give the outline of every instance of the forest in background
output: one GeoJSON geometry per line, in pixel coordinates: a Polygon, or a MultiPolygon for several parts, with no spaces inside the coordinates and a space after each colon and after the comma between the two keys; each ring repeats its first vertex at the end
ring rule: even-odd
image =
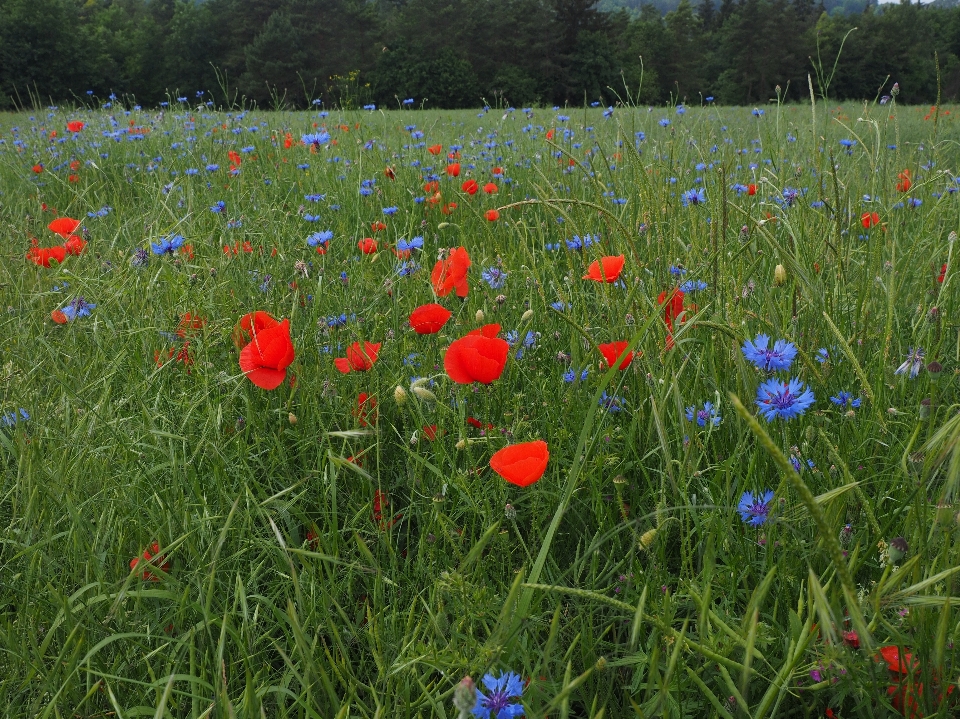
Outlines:
{"type": "Polygon", "coordinates": [[[867,5],[861,13],[840,12],[809,0],[703,0],[698,5],[682,0],[669,12],[627,0],[487,0],[39,0],[0,0],[0,109],[40,102],[100,103],[113,94],[150,106],[184,97],[229,105],[256,103],[260,107],[306,107],[318,99],[324,106],[354,107],[370,103],[397,108],[405,99],[418,108],[454,108],[501,105],[616,103],[700,102],[710,97],[720,104],[763,104],[777,96],[797,101],[809,95],[807,76],[812,75],[817,93],[836,99],[874,99],[898,81],[903,102],[935,102],[939,90],[943,100],[957,99],[960,87],[960,6],[867,5]],[[605,12],[611,1],[625,7],[605,12]]]}

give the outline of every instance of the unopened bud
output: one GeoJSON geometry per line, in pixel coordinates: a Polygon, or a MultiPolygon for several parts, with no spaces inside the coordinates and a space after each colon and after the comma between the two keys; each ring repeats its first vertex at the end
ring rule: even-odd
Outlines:
{"type": "Polygon", "coordinates": [[[297,416],[293,413],[292,412],[288,414],[288,420],[291,425],[295,425],[296,424],[298,420],[297,416]]]}
{"type": "Polygon", "coordinates": [[[466,448],[468,444],[468,440],[464,439],[461,439],[456,443],[455,448],[458,450],[462,450],[466,448]]]}
{"type": "Polygon", "coordinates": [[[904,537],[900,536],[891,540],[889,546],[889,554],[890,564],[899,565],[908,552],[908,545],[904,537]]]}
{"type": "Polygon", "coordinates": [[[891,89],[891,93],[894,97],[898,96],[900,91],[899,84],[898,82],[895,82],[891,89]]]}
{"type": "Polygon", "coordinates": [[[521,322],[525,322],[529,320],[533,317],[534,313],[532,309],[527,309],[523,314],[521,318],[521,322]]]}
{"type": "Polygon", "coordinates": [[[484,314],[482,310],[478,309],[476,313],[476,322],[481,324],[484,320],[484,314]]]}
{"type": "Polygon", "coordinates": [[[425,387],[418,386],[412,388],[412,391],[419,399],[430,402],[436,402],[437,398],[434,393],[425,387]]]}
{"type": "Polygon", "coordinates": [[[407,394],[403,387],[398,385],[395,389],[393,395],[396,402],[399,405],[403,404],[407,399],[408,395],[407,394]]]}
{"type": "Polygon", "coordinates": [[[952,244],[958,239],[958,235],[956,231],[951,231],[948,236],[948,242],[952,244]]]}
{"type": "Polygon", "coordinates": [[[511,504],[507,503],[504,509],[504,514],[507,519],[512,521],[516,519],[517,513],[515,508],[511,504]]]}
{"type": "Polygon", "coordinates": [[[782,264],[778,264],[774,271],[774,284],[777,286],[782,286],[786,282],[787,276],[786,270],[782,264]]]}
{"type": "Polygon", "coordinates": [[[459,711],[461,716],[468,716],[473,708],[476,704],[476,696],[477,692],[475,684],[471,677],[467,676],[462,679],[455,689],[453,701],[455,708],[459,711]]]}
{"type": "Polygon", "coordinates": [[[658,531],[657,527],[646,531],[639,539],[639,545],[641,550],[645,550],[652,546],[658,531]]]}

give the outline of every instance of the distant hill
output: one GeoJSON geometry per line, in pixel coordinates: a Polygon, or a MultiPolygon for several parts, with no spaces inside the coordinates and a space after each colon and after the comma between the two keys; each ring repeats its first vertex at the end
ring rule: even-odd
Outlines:
{"type": "MultiPolygon", "coordinates": [[[[597,8],[609,12],[614,12],[622,9],[634,16],[639,15],[641,7],[646,4],[652,5],[663,14],[675,10],[681,0],[600,0],[597,8]]],[[[830,15],[862,13],[869,0],[824,0],[822,5],[830,15]]],[[[955,4],[957,0],[949,0],[946,4],[951,5],[955,4]]],[[[699,0],[692,0],[694,7],[700,4],[699,0]]],[[[714,2],[715,6],[719,8],[719,2],[714,2]]],[[[935,4],[945,4],[940,1],[935,4]]],[[[875,0],[871,4],[876,4],[875,0]]]]}

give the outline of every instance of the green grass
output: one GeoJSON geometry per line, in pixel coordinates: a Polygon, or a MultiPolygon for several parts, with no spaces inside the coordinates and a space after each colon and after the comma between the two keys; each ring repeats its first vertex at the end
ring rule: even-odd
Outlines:
{"type": "Polygon", "coordinates": [[[452,691],[463,676],[513,670],[530,682],[522,698],[529,717],[749,717],[896,717],[880,646],[898,645],[919,659],[906,690],[926,716],[950,717],[956,706],[939,698],[958,675],[958,547],[960,306],[950,233],[960,231],[956,108],[830,107],[814,107],[688,109],[571,110],[568,123],[552,112],[351,112],[330,114],[191,111],[56,110],[0,117],[0,309],[0,414],[26,409],[31,418],[0,430],[0,700],[8,716],[453,717],[452,691]],[[761,375],[739,349],[760,332],[798,344],[792,371],[817,394],[813,408],[790,422],[755,420],[761,375]],[[295,384],[264,392],[242,375],[231,335],[240,316],[255,309],[291,319],[295,384]],[[490,386],[455,386],[442,372],[449,342],[481,324],[478,315],[537,341],[490,386]],[[455,313],[439,335],[417,336],[406,325],[411,309],[434,299],[429,277],[439,249],[462,245],[472,256],[469,296],[439,300],[455,313]],[[488,468],[489,456],[506,443],[546,440],[552,455],[544,478],[524,490],[506,483],[488,468]],[[24,259],[34,236],[42,247],[61,242],[45,225],[60,214],[84,220],[87,250],[48,270],[24,259]],[[678,284],[672,264],[709,287],[686,295],[687,314],[668,350],[659,294],[678,284]],[[332,365],[349,343],[384,342],[372,371],[341,376],[332,365]],[[744,491],[776,490],[770,521],[759,528],[744,524],[735,508],[744,491]],[[628,258],[621,287],[580,280],[591,260],[620,253],[628,258]],[[193,255],[151,256],[146,267],[133,265],[134,251],[173,233],[185,236],[193,255]],[[626,371],[606,370],[594,345],[621,339],[643,352],[626,371]],[[418,272],[399,277],[390,244],[419,235],[425,239],[418,272]],[[416,124],[428,145],[462,145],[458,180],[403,127],[416,124]],[[190,365],[177,361],[176,325],[187,311],[207,320],[189,343],[190,365]],[[169,565],[148,579],[128,565],[156,540],[169,565]],[[894,375],[910,348],[921,346],[942,372],[894,375]],[[59,326],[50,316],[79,295],[97,305],[90,315],[59,326]],[[459,205],[448,215],[424,202],[427,167],[439,174],[443,201],[459,205]],[[338,144],[312,153],[296,139],[324,121],[338,144]],[[702,427],[685,419],[685,407],[713,402],[723,421],[702,427]],[[364,427],[355,408],[361,391],[377,397],[377,422],[364,427]],[[381,252],[362,256],[355,246],[382,219],[381,252]],[[467,177],[499,184],[499,194],[467,196],[459,189],[467,177]],[[335,232],[327,255],[317,255],[305,237],[325,228],[335,232]],[[508,274],[504,288],[489,288],[480,273],[500,261],[508,274]],[[702,177],[707,204],[685,208],[679,198],[702,177]],[[844,389],[863,401],[849,416],[828,399],[844,389]],[[581,252],[566,250],[564,239],[599,234],[601,243],[581,252]],[[130,124],[151,129],[142,140],[104,137],[130,124]],[[897,536],[909,547],[895,567],[882,549],[897,536]],[[248,146],[239,175],[229,176],[227,152],[248,146]],[[430,378],[435,403],[410,391],[414,377],[430,378]],[[88,123],[76,139],[60,140],[69,118],[88,123]],[[775,201],[787,187],[806,190],[790,208],[775,201]],[[905,195],[894,188],[901,170],[910,169],[914,185],[905,195]],[[864,230],[860,214],[875,211],[883,225],[864,230]],[[591,370],[584,381],[563,382],[569,368],[591,370]],[[756,196],[736,193],[733,183],[758,184],[756,196]],[[623,401],[617,413],[600,402],[611,395],[623,401]]]}

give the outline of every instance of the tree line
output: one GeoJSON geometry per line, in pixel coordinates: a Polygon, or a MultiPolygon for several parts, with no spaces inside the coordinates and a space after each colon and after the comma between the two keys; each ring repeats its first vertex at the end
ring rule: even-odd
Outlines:
{"type": "Polygon", "coordinates": [[[0,108],[70,101],[95,104],[114,94],[150,106],[182,98],[265,107],[354,107],[368,104],[438,108],[546,104],[698,102],[709,97],[723,104],[758,104],[780,95],[790,101],[809,97],[808,74],[817,92],[835,99],[874,99],[898,81],[903,102],[927,102],[957,98],[960,87],[960,7],[868,4],[861,14],[829,14],[811,0],[702,0],[696,6],[685,0],[665,15],[648,3],[635,12],[602,12],[594,0],[0,0],[0,108]]]}

